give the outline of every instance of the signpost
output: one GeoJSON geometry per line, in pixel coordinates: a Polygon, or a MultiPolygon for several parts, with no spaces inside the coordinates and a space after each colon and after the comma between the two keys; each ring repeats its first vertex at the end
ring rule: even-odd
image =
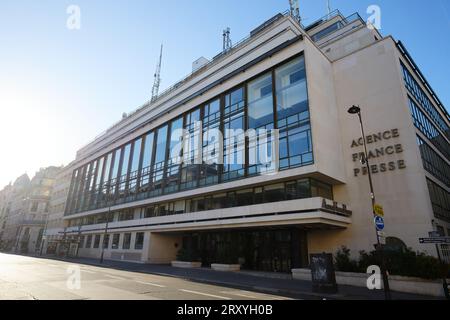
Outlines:
{"type": "MultiPolygon", "coordinates": [[[[444,237],[439,234],[439,232],[433,231],[429,233],[429,238],[419,238],[419,242],[422,244],[435,244],[438,256],[439,261],[442,267],[444,264],[442,260],[438,244],[450,244],[450,237],[444,237]]],[[[445,272],[443,267],[443,287],[445,295],[448,300],[450,300],[450,297],[449,286],[447,283],[447,272],[445,272]]]]}

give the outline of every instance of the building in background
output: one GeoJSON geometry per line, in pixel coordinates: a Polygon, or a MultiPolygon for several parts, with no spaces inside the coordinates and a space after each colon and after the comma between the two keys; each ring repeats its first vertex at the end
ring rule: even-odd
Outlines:
{"type": "Polygon", "coordinates": [[[5,231],[7,218],[9,216],[11,205],[11,195],[13,188],[13,187],[10,182],[10,184],[1,190],[0,191],[0,250],[2,250],[5,244],[2,241],[3,235],[5,231]]]}
{"type": "MultiPolygon", "coordinates": [[[[192,74],[120,121],[78,152],[74,163],[64,217],[67,225],[63,235],[79,241],[78,255],[99,258],[104,247],[106,259],[151,263],[166,263],[175,259],[180,248],[196,252],[204,265],[233,260],[246,269],[287,272],[294,268],[307,266],[310,253],[334,252],[344,244],[354,253],[372,250],[376,239],[366,169],[360,161],[363,150],[359,122],[346,112],[351,105],[361,105],[377,201],[384,207],[387,246],[407,246],[436,256],[434,245],[420,245],[418,239],[435,229],[450,236],[450,147],[449,115],[401,42],[370,28],[357,13],[347,17],[336,11],[306,27],[288,14],[278,14],[252,31],[248,37],[194,70],[192,74]],[[247,156],[253,149],[251,139],[242,137],[222,146],[208,136],[208,128],[231,129],[279,129],[279,171],[249,162],[247,156]],[[176,162],[176,157],[193,158],[198,152],[194,147],[189,154],[173,154],[180,137],[177,133],[182,127],[200,139],[202,146],[225,160],[194,165],[176,162]],[[241,164],[231,164],[227,155],[246,160],[241,164]],[[201,131],[195,124],[201,121],[201,131]]],[[[64,197],[61,192],[61,199],[55,201],[55,223],[61,225],[58,221],[64,197]]],[[[27,237],[26,224],[20,224],[19,240],[27,237]]]]}
{"type": "Polygon", "coordinates": [[[70,246],[70,239],[66,237],[65,232],[66,222],[63,218],[67,199],[72,175],[73,168],[69,165],[61,169],[56,175],[54,181],[49,203],[49,213],[44,232],[44,241],[42,247],[42,253],[52,255],[66,255],[70,246]]]}
{"type": "Polygon", "coordinates": [[[18,178],[12,186],[9,192],[8,206],[9,209],[3,221],[4,225],[1,240],[3,250],[8,251],[22,253],[35,253],[39,251],[46,221],[49,209],[49,200],[55,177],[60,168],[56,167],[41,168],[31,180],[26,174],[18,178]]]}

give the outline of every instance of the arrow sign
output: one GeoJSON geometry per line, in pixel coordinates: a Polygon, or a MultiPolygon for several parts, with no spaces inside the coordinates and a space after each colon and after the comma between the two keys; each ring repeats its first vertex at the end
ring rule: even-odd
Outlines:
{"type": "Polygon", "coordinates": [[[434,238],[419,238],[419,242],[422,244],[450,244],[450,237],[438,237],[434,238]]]}
{"type": "Polygon", "coordinates": [[[378,231],[380,231],[384,230],[385,226],[383,217],[377,216],[374,218],[374,222],[378,231]]]}

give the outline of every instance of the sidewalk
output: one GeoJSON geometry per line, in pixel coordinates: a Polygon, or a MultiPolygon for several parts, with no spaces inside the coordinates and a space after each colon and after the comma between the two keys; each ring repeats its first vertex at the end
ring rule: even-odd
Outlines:
{"type": "MultiPolygon", "coordinates": [[[[372,291],[365,288],[343,285],[339,285],[339,292],[336,294],[317,294],[312,292],[312,287],[310,281],[297,280],[271,277],[267,277],[267,273],[261,273],[259,277],[257,272],[248,273],[230,272],[223,272],[212,270],[207,268],[195,269],[189,269],[175,268],[168,265],[160,265],[138,264],[125,262],[105,260],[101,265],[98,259],[82,258],[63,258],[47,256],[42,256],[41,258],[95,266],[116,269],[125,271],[138,272],[150,274],[180,278],[196,282],[211,284],[246,290],[251,290],[263,293],[276,294],[298,299],[312,299],[320,300],[324,299],[335,300],[384,300],[384,293],[382,290],[372,291]]],[[[396,292],[392,292],[392,300],[439,300],[439,298],[428,296],[396,292]]]]}

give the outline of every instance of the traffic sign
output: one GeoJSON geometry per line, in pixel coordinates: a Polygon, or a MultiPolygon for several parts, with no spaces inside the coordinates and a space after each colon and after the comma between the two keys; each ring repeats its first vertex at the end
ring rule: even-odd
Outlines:
{"type": "Polygon", "coordinates": [[[384,217],[384,211],[382,206],[377,204],[375,204],[374,207],[374,211],[375,215],[380,217],[384,217]]]}
{"type": "Polygon", "coordinates": [[[376,216],[374,220],[377,230],[380,231],[384,230],[385,226],[384,219],[382,217],[378,216],[376,216]]]}
{"type": "Polygon", "coordinates": [[[437,237],[433,238],[419,238],[419,242],[422,244],[450,244],[450,237],[437,237]]]}

